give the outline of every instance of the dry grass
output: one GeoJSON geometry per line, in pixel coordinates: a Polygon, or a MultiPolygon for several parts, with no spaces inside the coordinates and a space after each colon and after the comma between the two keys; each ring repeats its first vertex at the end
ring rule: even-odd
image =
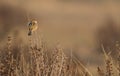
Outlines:
{"type": "MultiPolygon", "coordinates": [[[[100,69],[100,67],[98,67],[98,75],[101,76],[120,76],[120,59],[119,61],[120,55],[118,50],[118,56],[117,54],[118,58],[117,59],[113,58],[112,59],[111,52],[107,53],[106,52],[102,44],[102,47],[105,59],[105,65],[106,65],[104,69],[100,69]]],[[[103,67],[103,66],[102,65],[102,67],[103,67]]]]}
{"type": "MultiPolygon", "coordinates": [[[[58,44],[52,49],[48,48],[45,42],[43,42],[43,40],[39,38],[33,39],[31,36],[29,39],[29,44],[26,46],[25,46],[22,44],[15,43],[15,39],[10,36],[8,36],[8,38],[6,46],[1,48],[0,51],[0,76],[93,76],[88,70],[72,53],[72,50],[70,55],[69,56],[64,53],[64,49],[58,44]],[[41,43],[36,43],[39,41],[41,43]]],[[[102,46],[105,63],[106,66],[101,66],[97,68],[98,75],[96,76],[120,76],[120,53],[118,54],[118,58],[116,59],[111,57],[111,52],[106,53],[105,49],[104,48],[102,44],[102,46]]],[[[119,53],[119,49],[118,47],[118,51],[119,53]]]]}
{"type": "Polygon", "coordinates": [[[22,44],[18,43],[16,44],[11,36],[9,36],[7,41],[7,45],[3,48],[1,48],[0,53],[0,76],[92,76],[85,66],[76,58],[72,55],[72,51],[71,54],[71,56],[67,56],[63,51],[63,50],[59,45],[59,44],[51,51],[50,49],[46,47],[45,43],[42,41],[38,41],[41,42],[39,46],[36,44],[35,43],[33,44],[34,39],[30,38],[29,41],[29,43],[27,47],[22,44]]]}
{"type": "MultiPolygon", "coordinates": [[[[29,38],[29,42],[27,46],[24,46],[26,45],[20,43],[16,43],[14,38],[10,36],[8,36],[7,44],[4,47],[0,48],[0,76],[93,76],[88,70],[72,53],[72,51],[71,51],[69,56],[64,53],[64,49],[58,44],[53,48],[48,48],[45,42],[39,37],[38,38],[34,37],[35,38],[31,37],[29,38]]],[[[112,59],[111,52],[109,52],[107,53],[104,48],[102,44],[102,48],[104,57],[105,65],[107,66],[101,66],[97,67],[97,68],[98,75],[95,76],[120,76],[120,59],[119,44],[117,44],[118,57],[117,59],[113,58],[112,59]]]]}

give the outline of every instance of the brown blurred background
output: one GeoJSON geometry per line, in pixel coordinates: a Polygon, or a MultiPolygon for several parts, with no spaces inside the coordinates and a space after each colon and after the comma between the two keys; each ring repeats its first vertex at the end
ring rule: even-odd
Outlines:
{"type": "Polygon", "coordinates": [[[39,23],[39,28],[37,32],[37,34],[42,35],[43,39],[47,42],[48,46],[53,46],[59,41],[62,46],[68,51],[73,50],[73,51],[81,60],[85,62],[89,65],[102,65],[101,53],[101,49],[100,45],[103,44],[105,47],[105,49],[110,51],[116,50],[115,47],[116,42],[119,43],[120,39],[120,30],[119,32],[120,24],[120,8],[119,10],[120,5],[120,1],[116,0],[13,0],[1,0],[0,3],[0,43],[2,44],[6,43],[4,41],[6,40],[7,36],[12,34],[15,37],[17,37],[19,42],[23,42],[26,43],[27,34],[28,30],[27,25],[28,21],[27,20],[28,14],[30,19],[37,19],[39,23]]]}

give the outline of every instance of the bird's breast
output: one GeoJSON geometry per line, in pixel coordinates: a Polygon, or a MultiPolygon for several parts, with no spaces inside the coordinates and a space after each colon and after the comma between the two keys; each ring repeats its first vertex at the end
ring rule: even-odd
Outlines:
{"type": "Polygon", "coordinates": [[[38,25],[33,25],[33,29],[32,27],[33,31],[36,31],[38,29],[38,25]]]}

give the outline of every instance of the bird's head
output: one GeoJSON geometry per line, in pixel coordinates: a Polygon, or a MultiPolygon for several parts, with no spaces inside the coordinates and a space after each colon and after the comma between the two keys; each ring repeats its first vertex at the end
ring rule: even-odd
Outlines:
{"type": "Polygon", "coordinates": [[[37,24],[38,23],[37,20],[32,20],[32,24],[33,23],[37,24]]]}

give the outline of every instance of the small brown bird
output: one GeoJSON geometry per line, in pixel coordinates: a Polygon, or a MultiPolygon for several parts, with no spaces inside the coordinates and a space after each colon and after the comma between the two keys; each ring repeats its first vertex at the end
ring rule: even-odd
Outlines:
{"type": "Polygon", "coordinates": [[[29,36],[31,36],[33,32],[37,30],[38,26],[38,22],[35,20],[31,20],[28,25],[29,30],[28,35],[29,36]]]}

